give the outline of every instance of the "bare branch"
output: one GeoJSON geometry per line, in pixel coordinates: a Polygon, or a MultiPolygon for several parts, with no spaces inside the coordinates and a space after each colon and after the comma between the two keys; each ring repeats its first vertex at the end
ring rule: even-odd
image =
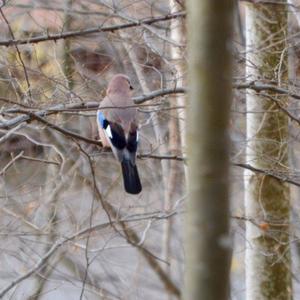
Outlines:
{"type": "Polygon", "coordinates": [[[186,93],[187,91],[187,89],[182,87],[175,87],[177,88],[173,88],[167,89],[154,91],[150,93],[138,97],[134,97],[133,99],[136,104],[140,104],[153,99],[157,97],[160,97],[169,95],[173,94],[186,93]]]}
{"type": "MultiPolygon", "coordinates": [[[[68,242],[72,241],[77,238],[85,234],[89,234],[92,232],[98,231],[108,227],[111,225],[111,222],[97,224],[91,227],[86,228],[76,233],[71,236],[66,238],[62,238],[56,241],[53,245],[39,261],[25,274],[20,276],[11,282],[4,288],[0,292],[0,298],[3,298],[6,294],[11,289],[21,282],[25,280],[40,270],[57,251],[61,247],[68,242]]],[[[136,218],[127,218],[122,220],[116,221],[111,221],[116,224],[122,222],[124,223],[129,222],[136,222],[141,220],[150,219],[156,220],[157,219],[165,219],[176,215],[176,212],[173,212],[166,215],[161,214],[156,216],[152,216],[146,217],[145,216],[136,218]]]]}
{"type": "MultiPolygon", "coordinates": [[[[14,45],[17,53],[17,55],[22,66],[24,72],[25,78],[27,85],[28,90],[27,91],[30,98],[30,99],[32,98],[31,91],[31,87],[28,75],[25,64],[23,60],[19,49],[17,44],[14,45]]],[[[15,39],[15,37],[11,27],[4,13],[3,12],[2,8],[0,6],[0,13],[8,28],[11,36],[14,41],[15,39]]],[[[26,94],[27,96],[27,93],[26,94]]]]}
{"type": "Polygon", "coordinates": [[[242,168],[247,169],[256,173],[260,173],[274,178],[284,182],[290,183],[291,184],[300,187],[300,182],[295,181],[291,179],[284,174],[280,174],[275,172],[271,170],[267,170],[259,169],[254,167],[249,164],[236,163],[232,163],[233,166],[241,167],[242,168]]]}
{"type": "Polygon", "coordinates": [[[66,136],[74,138],[78,140],[81,140],[87,143],[96,145],[101,146],[102,146],[102,143],[99,141],[87,138],[83,136],[77,134],[71,131],[60,127],[50,122],[36,114],[30,112],[28,113],[32,120],[34,120],[35,119],[51,128],[65,135],[66,136]]]}
{"type": "Polygon", "coordinates": [[[60,165],[60,163],[55,161],[52,161],[44,159],[40,159],[36,158],[23,155],[19,158],[22,159],[32,161],[48,164],[60,165]]]}
{"type": "Polygon", "coordinates": [[[300,99],[300,95],[292,92],[286,89],[278,87],[278,86],[271,84],[266,84],[258,82],[252,81],[253,82],[248,82],[233,84],[233,87],[237,89],[251,89],[257,91],[257,92],[268,91],[274,92],[278,94],[287,95],[291,97],[296,99],[300,99]]]}
{"type": "MultiPolygon", "coordinates": [[[[58,104],[51,107],[40,110],[33,113],[33,109],[29,111],[27,110],[15,109],[9,110],[6,112],[17,113],[23,113],[23,115],[4,121],[0,119],[0,129],[8,129],[16,126],[21,123],[33,120],[33,117],[44,117],[51,114],[58,112],[64,111],[66,109],[75,109],[79,111],[82,110],[94,110],[98,109],[99,102],[79,102],[81,103],[63,104],[58,104]]],[[[164,89],[155,91],[141,96],[135,97],[133,99],[135,103],[140,104],[158,97],[170,95],[171,94],[182,93],[186,92],[186,88],[176,88],[172,89],[164,89]]]]}
{"type": "Polygon", "coordinates": [[[18,126],[14,127],[8,131],[6,132],[5,133],[0,139],[0,144],[1,144],[7,141],[11,136],[12,135],[21,128],[26,124],[24,124],[20,123],[18,126]]]}
{"type": "MultiPolygon", "coordinates": [[[[137,249],[143,256],[153,270],[158,276],[164,285],[167,290],[178,298],[180,298],[180,291],[176,285],[175,285],[170,277],[164,270],[157,261],[159,258],[154,255],[146,248],[140,245],[140,240],[138,235],[132,228],[128,227],[127,223],[122,221],[117,222],[122,228],[125,234],[125,239],[126,237],[127,242],[137,249]]],[[[95,174],[90,156],[86,152],[85,154],[88,159],[90,166],[93,178],[92,185],[93,190],[95,191],[99,201],[100,201],[103,208],[108,216],[110,223],[112,227],[116,232],[120,234],[120,231],[114,225],[114,223],[111,218],[112,217],[115,219],[119,219],[120,217],[119,211],[115,209],[113,205],[103,199],[101,194],[97,186],[96,181],[95,174]]]]}
{"type": "Polygon", "coordinates": [[[7,164],[0,172],[0,176],[3,176],[7,170],[11,167],[16,160],[17,160],[23,155],[24,151],[22,151],[10,161],[7,164]]]}
{"type": "Polygon", "coordinates": [[[161,155],[145,154],[138,154],[137,157],[141,159],[145,158],[149,158],[163,160],[171,160],[184,161],[185,163],[186,159],[187,158],[177,155],[161,155]]]}
{"type": "Polygon", "coordinates": [[[125,24],[121,24],[112,26],[104,27],[99,26],[83,30],[75,31],[70,31],[62,33],[43,35],[37,36],[32,38],[4,40],[0,41],[0,46],[11,46],[28,44],[33,43],[37,43],[47,41],[56,41],[61,39],[72,38],[82,36],[90,35],[95,33],[104,32],[113,32],[119,30],[126,29],[143,25],[150,25],[158,22],[167,21],[176,18],[185,17],[187,13],[183,12],[178,13],[170,14],[158,17],[152,17],[129,22],[125,24]]]}

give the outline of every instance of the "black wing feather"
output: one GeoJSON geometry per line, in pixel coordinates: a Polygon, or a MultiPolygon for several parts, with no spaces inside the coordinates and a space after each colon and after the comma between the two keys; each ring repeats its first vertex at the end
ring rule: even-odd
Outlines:
{"type": "Polygon", "coordinates": [[[136,164],[135,163],[135,154],[137,150],[138,142],[138,135],[136,127],[132,127],[128,135],[127,142],[123,128],[118,123],[112,122],[104,119],[100,121],[102,121],[102,125],[105,130],[108,130],[108,125],[111,133],[111,136],[109,138],[113,146],[118,150],[122,151],[123,155],[121,162],[123,179],[125,189],[127,193],[134,194],[138,194],[141,192],[142,188],[136,164]],[[128,153],[128,155],[124,156],[124,151],[128,153]]]}
{"type": "Polygon", "coordinates": [[[123,128],[118,124],[116,123],[111,123],[110,121],[110,127],[112,135],[112,136],[110,139],[111,142],[113,146],[120,150],[124,149],[126,146],[126,140],[123,128]]]}
{"type": "Polygon", "coordinates": [[[127,141],[127,148],[129,152],[134,153],[137,151],[138,142],[137,135],[137,131],[135,130],[136,131],[129,132],[128,138],[127,141]]]}

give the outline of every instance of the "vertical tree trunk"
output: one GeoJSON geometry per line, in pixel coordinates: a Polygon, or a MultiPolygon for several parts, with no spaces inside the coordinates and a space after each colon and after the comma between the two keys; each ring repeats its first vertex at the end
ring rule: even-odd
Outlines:
{"type": "MultiPolygon", "coordinates": [[[[245,191],[246,195],[245,202],[246,216],[261,226],[255,226],[252,222],[248,222],[246,228],[246,296],[247,300],[262,299],[283,299],[287,300],[292,298],[291,278],[290,273],[289,226],[290,198],[288,185],[267,175],[257,174],[246,172],[245,183],[245,191]]],[[[246,3],[246,75],[249,80],[271,82],[281,86],[287,84],[287,51],[286,47],[287,27],[287,10],[286,1],[281,1],[276,4],[258,4],[246,3]]],[[[286,106],[288,98],[269,91],[258,94],[253,91],[247,91],[247,138],[248,142],[246,156],[247,162],[257,168],[271,170],[275,172],[288,172],[288,117],[280,110],[280,106],[286,106]]]]}
{"type": "MultiPolygon", "coordinates": [[[[164,212],[171,212],[174,208],[176,201],[185,186],[187,171],[186,164],[178,164],[178,161],[174,160],[169,162],[168,171],[164,196],[164,212]]],[[[185,108],[170,111],[168,125],[168,153],[172,155],[186,156],[185,113],[185,108]]],[[[184,86],[184,69],[186,65],[184,59],[184,47],[175,46],[171,43],[168,47],[173,66],[171,74],[171,80],[167,80],[169,88],[180,87],[184,86]]],[[[169,275],[176,273],[178,267],[178,262],[172,258],[174,255],[172,247],[172,230],[175,228],[176,224],[173,219],[168,219],[164,221],[162,247],[162,257],[171,264],[164,266],[169,275]]],[[[180,18],[172,20],[170,26],[170,39],[178,45],[182,45],[186,44],[186,37],[184,34],[185,20],[180,18]]],[[[175,103],[179,106],[184,107],[186,104],[186,95],[175,95],[168,97],[170,104],[175,103]]],[[[169,7],[172,14],[183,10],[182,4],[175,0],[169,0],[169,7]]],[[[165,299],[175,299],[170,292],[165,299]]]]}
{"type": "MultiPolygon", "coordinates": [[[[183,47],[176,46],[172,45],[171,48],[171,55],[172,61],[174,65],[174,71],[175,83],[177,87],[181,87],[186,85],[185,75],[186,69],[185,52],[184,54],[185,48],[183,47]]],[[[186,28],[185,23],[183,19],[173,19],[171,22],[170,38],[178,45],[186,45],[186,28]]],[[[186,156],[186,108],[177,109],[178,120],[180,139],[182,156],[186,156]]],[[[171,13],[175,13],[184,10],[185,4],[185,0],[180,1],[176,0],[170,0],[170,9],[171,13]]],[[[172,101],[172,103],[176,103],[178,107],[186,107],[186,96],[182,94],[181,96],[180,94],[173,97],[175,101],[172,101]]],[[[184,166],[184,179],[187,180],[187,168],[185,163],[184,166]]],[[[173,81],[171,86],[174,86],[173,81]]]]}
{"type": "Polygon", "coordinates": [[[228,150],[229,140],[227,131],[229,119],[231,92],[231,59],[230,50],[232,29],[233,1],[189,0],[188,5],[188,24],[189,56],[190,67],[189,72],[189,119],[187,137],[189,165],[189,197],[186,230],[187,243],[186,252],[186,270],[184,299],[189,300],[199,299],[212,300],[228,299],[228,294],[230,258],[229,217],[229,194],[228,190],[229,174],[229,167],[228,150]]]}

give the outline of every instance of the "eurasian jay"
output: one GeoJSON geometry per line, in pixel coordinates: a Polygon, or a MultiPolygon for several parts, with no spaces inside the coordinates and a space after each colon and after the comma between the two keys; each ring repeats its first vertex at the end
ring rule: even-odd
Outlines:
{"type": "Polygon", "coordinates": [[[141,192],[142,188],[136,164],[136,151],[137,151],[139,135],[138,134],[137,109],[133,107],[134,103],[132,99],[132,95],[131,91],[133,88],[128,77],[123,74],[116,74],[111,80],[108,85],[105,98],[101,102],[97,114],[97,120],[100,138],[104,147],[111,147],[114,155],[121,164],[123,177],[124,186],[127,193],[133,194],[137,194],[141,192]],[[105,107],[110,107],[106,109],[105,107]]]}

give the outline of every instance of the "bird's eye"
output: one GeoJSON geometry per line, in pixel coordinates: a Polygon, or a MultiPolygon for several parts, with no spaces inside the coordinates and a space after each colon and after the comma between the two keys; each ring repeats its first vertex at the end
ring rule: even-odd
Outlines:
{"type": "Polygon", "coordinates": [[[130,90],[133,90],[134,89],[132,85],[131,84],[129,79],[127,79],[127,81],[129,85],[130,90]]]}

